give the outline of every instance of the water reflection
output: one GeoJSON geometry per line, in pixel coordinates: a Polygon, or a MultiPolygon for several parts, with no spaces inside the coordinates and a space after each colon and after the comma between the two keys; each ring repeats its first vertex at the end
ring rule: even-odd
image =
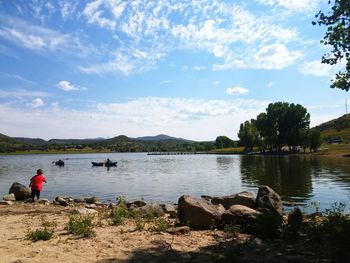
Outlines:
{"type": "Polygon", "coordinates": [[[241,161],[241,179],[243,185],[251,186],[268,185],[272,187],[276,192],[280,194],[283,199],[287,201],[293,201],[304,202],[309,198],[312,192],[312,166],[310,160],[305,156],[283,156],[279,157],[271,156],[242,156],[241,161]]]}

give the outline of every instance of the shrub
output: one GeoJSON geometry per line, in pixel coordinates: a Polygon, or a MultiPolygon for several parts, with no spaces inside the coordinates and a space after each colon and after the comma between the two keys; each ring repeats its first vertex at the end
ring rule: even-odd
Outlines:
{"type": "Polygon", "coordinates": [[[131,214],[128,209],[124,203],[120,203],[114,208],[113,208],[110,214],[110,217],[112,221],[113,226],[114,225],[118,225],[122,223],[123,223],[124,219],[126,218],[130,218],[131,216],[131,214]]]}
{"type": "Polygon", "coordinates": [[[154,218],[153,223],[153,225],[151,229],[156,232],[165,232],[169,227],[169,225],[165,218],[161,217],[157,218],[154,218]]]}
{"type": "Polygon", "coordinates": [[[34,242],[41,240],[45,241],[51,239],[53,235],[53,230],[49,228],[45,227],[41,229],[32,230],[28,230],[27,233],[26,237],[34,242]]]}
{"type": "Polygon", "coordinates": [[[142,218],[138,217],[136,218],[135,218],[133,222],[134,222],[135,228],[136,231],[140,231],[144,229],[146,224],[146,223],[142,218]]]}
{"type": "Polygon", "coordinates": [[[92,217],[88,215],[86,216],[71,216],[68,223],[66,228],[68,232],[76,236],[85,237],[89,237],[94,235],[93,227],[92,222],[92,217]]]}
{"type": "Polygon", "coordinates": [[[319,223],[313,223],[308,231],[309,236],[312,241],[316,241],[320,243],[323,247],[326,252],[337,262],[350,262],[350,243],[348,242],[350,234],[350,221],[348,217],[344,213],[346,205],[345,203],[334,203],[331,209],[326,210],[326,215],[323,221],[319,223]]]}
{"type": "Polygon", "coordinates": [[[230,224],[228,224],[224,226],[224,232],[231,234],[237,234],[242,232],[242,230],[240,226],[238,225],[230,224]]]}

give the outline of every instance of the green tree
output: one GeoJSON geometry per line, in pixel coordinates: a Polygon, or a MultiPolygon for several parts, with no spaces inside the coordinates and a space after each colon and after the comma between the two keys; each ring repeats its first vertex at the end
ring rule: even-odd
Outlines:
{"type": "Polygon", "coordinates": [[[215,144],[217,148],[226,148],[235,147],[235,142],[229,138],[225,136],[218,136],[216,139],[215,144]]]}
{"type": "Polygon", "coordinates": [[[238,133],[238,136],[240,140],[240,144],[245,147],[246,150],[248,151],[252,151],[254,146],[258,146],[259,145],[258,141],[259,135],[257,128],[255,125],[255,120],[252,119],[251,121],[246,121],[240,125],[240,129],[238,133]]]}
{"type": "Polygon", "coordinates": [[[275,103],[270,103],[266,109],[266,113],[262,113],[258,115],[255,124],[259,134],[263,137],[263,144],[267,145],[270,150],[275,150],[280,151],[283,146],[287,145],[293,148],[301,144],[304,132],[309,128],[310,116],[305,108],[298,104],[290,104],[286,102],[277,102],[275,103]]]}
{"type": "Polygon", "coordinates": [[[313,128],[314,129],[310,129],[308,135],[308,140],[310,151],[317,151],[321,144],[321,134],[319,129],[313,128]]]}
{"type": "Polygon", "coordinates": [[[323,40],[321,40],[321,43],[332,46],[332,50],[322,56],[322,63],[333,65],[339,63],[344,58],[346,62],[345,71],[339,71],[331,83],[331,88],[337,88],[349,91],[350,87],[350,0],[329,0],[327,4],[333,4],[330,11],[327,14],[321,11],[316,15],[317,21],[313,21],[312,24],[321,26],[322,25],[327,26],[327,30],[323,40]]]}

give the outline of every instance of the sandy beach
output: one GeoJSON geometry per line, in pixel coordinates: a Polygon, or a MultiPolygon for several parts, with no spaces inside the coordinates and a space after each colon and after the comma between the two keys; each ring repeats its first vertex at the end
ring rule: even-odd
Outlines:
{"type": "MultiPolygon", "coordinates": [[[[22,203],[9,206],[0,206],[0,247],[1,263],[14,262],[21,263],[34,262],[140,262],[179,262],[178,254],[185,255],[181,260],[192,257],[191,253],[196,254],[203,248],[217,245],[221,239],[225,236],[224,232],[216,230],[194,231],[184,234],[176,235],[163,232],[159,233],[146,229],[151,226],[145,226],[145,230],[136,231],[132,220],[127,221],[121,225],[117,226],[110,225],[102,214],[96,215],[94,219],[95,227],[94,226],[95,236],[88,238],[78,238],[68,233],[65,229],[69,216],[73,214],[76,208],[51,205],[22,203]],[[43,221],[55,222],[54,235],[51,240],[33,242],[25,237],[28,229],[33,230],[40,228],[43,221]]],[[[205,254],[200,256],[205,258],[209,256],[205,254]]]]}

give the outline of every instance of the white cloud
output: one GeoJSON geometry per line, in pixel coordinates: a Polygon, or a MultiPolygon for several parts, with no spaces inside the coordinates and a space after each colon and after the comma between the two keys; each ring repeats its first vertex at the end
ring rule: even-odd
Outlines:
{"type": "Polygon", "coordinates": [[[30,104],[30,107],[34,108],[38,108],[44,106],[44,102],[41,98],[37,98],[33,100],[32,100],[30,104]]]}
{"type": "Polygon", "coordinates": [[[202,71],[206,69],[206,67],[204,66],[197,66],[193,67],[193,70],[198,71],[202,71]]]}
{"type": "Polygon", "coordinates": [[[171,80],[164,80],[162,81],[158,84],[163,85],[169,84],[174,82],[171,80]]]}
{"type": "Polygon", "coordinates": [[[218,81],[214,81],[213,84],[213,85],[217,86],[215,85],[219,85],[220,82],[218,81]]]}
{"type": "Polygon", "coordinates": [[[78,87],[72,84],[68,81],[64,81],[66,80],[62,81],[61,81],[55,85],[60,89],[68,92],[71,91],[77,91],[88,90],[84,87],[78,87]]]}
{"type": "MultiPolygon", "coordinates": [[[[93,74],[120,73],[126,75],[141,71],[149,70],[156,67],[158,61],[172,52],[178,50],[193,50],[206,52],[214,57],[216,62],[213,66],[213,70],[222,70],[238,68],[250,68],[281,69],[294,63],[301,54],[298,50],[291,51],[288,44],[301,42],[298,32],[294,29],[286,28],[273,24],[266,17],[257,16],[236,4],[230,4],[213,0],[204,1],[200,3],[194,1],[182,2],[176,4],[169,0],[161,1],[136,1],[128,2],[116,0],[95,0],[88,3],[84,8],[83,15],[87,22],[109,31],[117,41],[117,47],[110,54],[107,60],[77,67],[83,72],[93,74]],[[270,59],[264,56],[266,52],[275,56],[270,59]],[[181,17],[181,20],[173,20],[174,16],[181,17]]],[[[203,70],[203,67],[194,67],[193,70],[203,70]]]]}
{"type": "Polygon", "coordinates": [[[226,94],[231,95],[243,95],[248,93],[249,91],[249,90],[238,86],[237,87],[227,88],[226,90],[226,94]]]}
{"type": "Polygon", "coordinates": [[[94,48],[87,44],[83,44],[78,36],[74,34],[61,34],[60,32],[44,27],[35,25],[26,21],[10,16],[0,16],[0,38],[6,39],[16,45],[36,52],[41,54],[61,52],[72,55],[85,56],[94,52],[94,48]]]}
{"type": "Polygon", "coordinates": [[[22,132],[26,130],[26,136],[39,137],[47,139],[54,137],[61,138],[82,138],[103,136],[108,137],[123,134],[132,137],[141,136],[147,134],[158,134],[163,133],[179,137],[198,140],[214,140],[219,134],[225,134],[231,137],[236,137],[241,122],[254,117],[266,108],[268,101],[246,100],[215,100],[147,97],[135,99],[121,103],[97,104],[95,109],[88,111],[61,109],[57,103],[45,108],[37,108],[33,111],[26,109],[11,107],[7,105],[0,105],[0,115],[5,117],[0,119],[0,126],[4,128],[3,132],[12,136],[23,136],[22,132]],[[32,123],[45,123],[45,129],[37,129],[32,123]]]}
{"type": "Polygon", "coordinates": [[[265,85],[266,88],[271,88],[274,84],[274,83],[270,81],[271,82],[269,82],[266,84],[265,85]]]}
{"type": "Polygon", "coordinates": [[[278,6],[282,7],[294,12],[310,13],[310,12],[314,13],[317,10],[320,0],[255,0],[258,2],[272,7],[277,5],[278,6]]]}
{"type": "Polygon", "coordinates": [[[322,76],[330,76],[332,72],[332,66],[331,66],[327,64],[322,64],[321,61],[317,60],[313,60],[315,61],[304,62],[299,68],[300,73],[301,73],[305,75],[311,75],[319,77],[322,76]]]}
{"type": "Polygon", "coordinates": [[[273,45],[268,45],[261,48],[257,51],[255,56],[255,60],[258,64],[257,63],[257,68],[270,69],[281,69],[286,67],[292,64],[296,60],[302,56],[302,53],[299,51],[289,51],[284,45],[280,44],[271,44],[273,45]]]}
{"type": "Polygon", "coordinates": [[[60,11],[62,16],[63,20],[68,20],[66,19],[72,18],[73,14],[75,13],[77,8],[78,2],[72,2],[69,0],[59,0],[60,11]]]}
{"type": "Polygon", "coordinates": [[[19,89],[8,90],[10,91],[0,89],[0,98],[12,98],[21,99],[31,97],[41,97],[41,98],[50,96],[47,92],[37,91],[33,90],[19,89]]]}
{"type": "Polygon", "coordinates": [[[87,18],[89,23],[95,23],[99,25],[100,27],[104,28],[108,28],[114,30],[116,27],[116,21],[112,19],[108,19],[102,16],[103,12],[104,11],[99,10],[100,7],[104,5],[102,0],[96,0],[87,4],[84,10],[83,9],[83,13],[87,18]]]}

